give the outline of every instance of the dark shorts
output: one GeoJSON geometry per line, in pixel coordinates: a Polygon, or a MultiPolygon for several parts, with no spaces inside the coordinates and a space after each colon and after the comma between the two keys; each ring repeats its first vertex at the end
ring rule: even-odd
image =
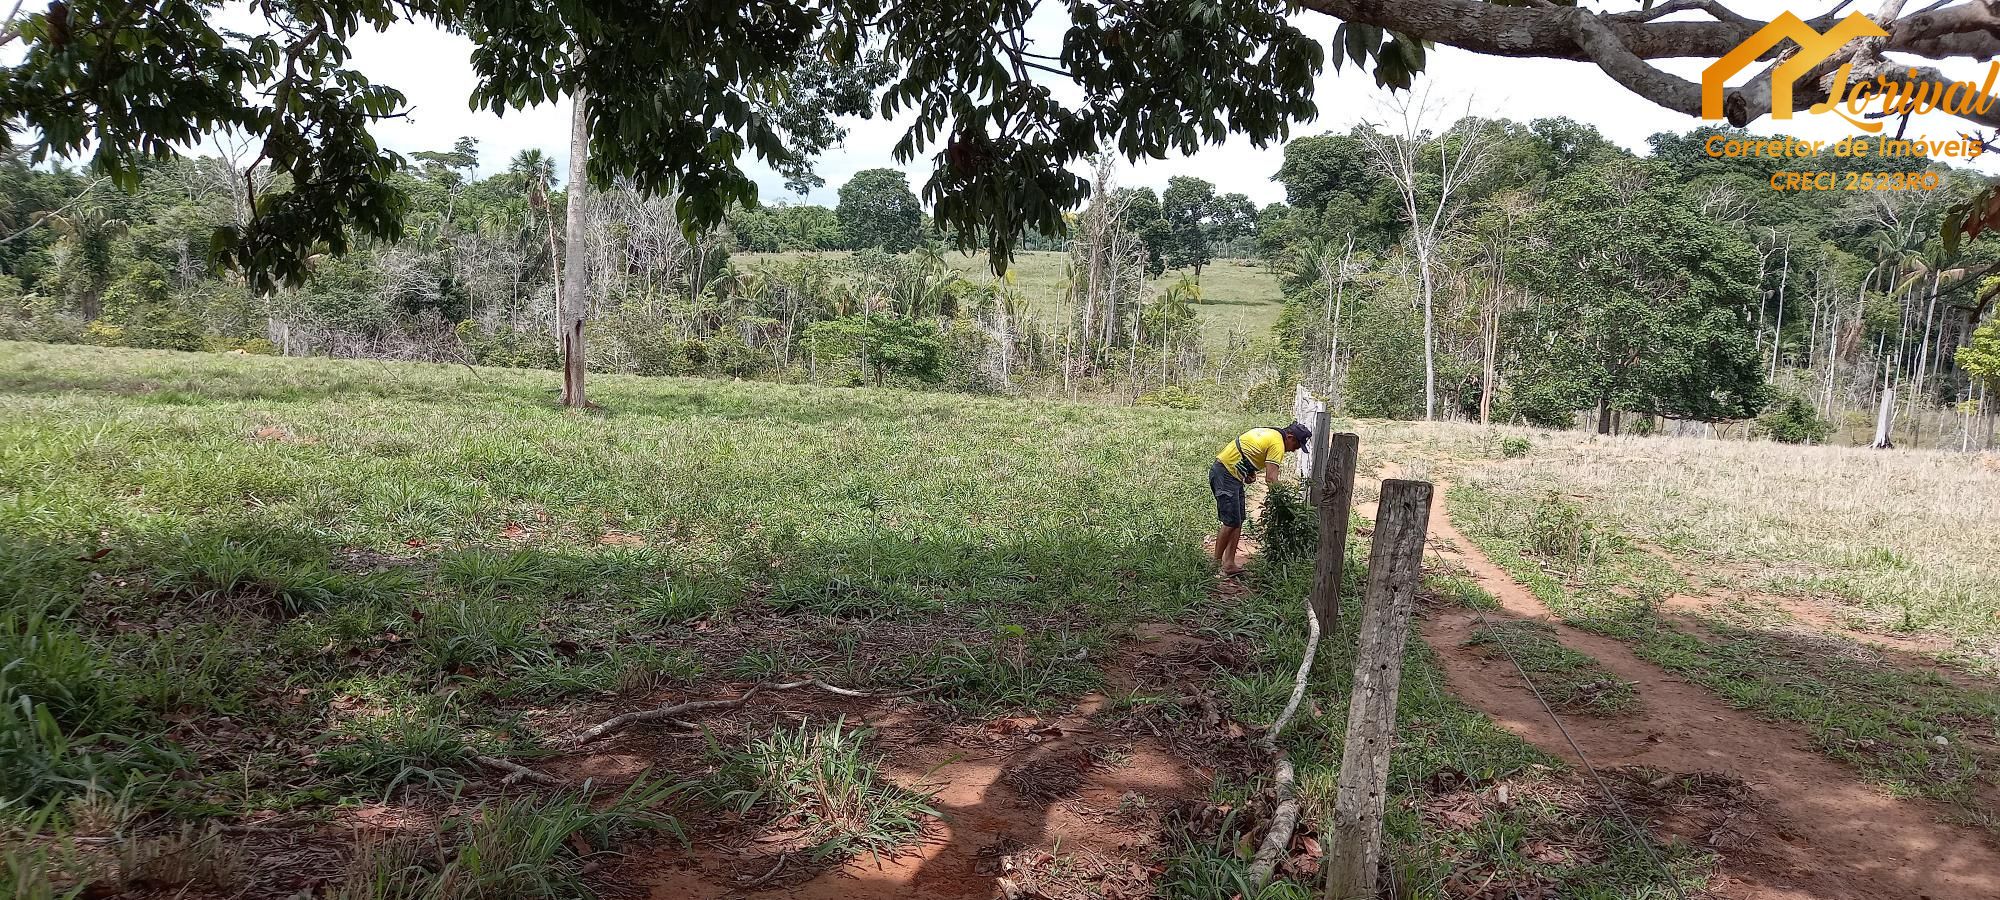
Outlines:
{"type": "Polygon", "coordinates": [[[1216,501],[1218,522],[1225,527],[1239,527],[1245,522],[1245,485],[1219,460],[1212,463],[1209,473],[1209,482],[1216,501]]]}

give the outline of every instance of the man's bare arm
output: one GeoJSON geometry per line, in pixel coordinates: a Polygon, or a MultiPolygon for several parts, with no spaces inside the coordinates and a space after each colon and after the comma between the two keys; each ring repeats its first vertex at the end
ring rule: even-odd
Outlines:
{"type": "Polygon", "coordinates": [[[1267,462],[1264,467],[1264,475],[1267,485],[1273,485],[1277,483],[1280,477],[1280,470],[1278,464],[1267,462]]]}

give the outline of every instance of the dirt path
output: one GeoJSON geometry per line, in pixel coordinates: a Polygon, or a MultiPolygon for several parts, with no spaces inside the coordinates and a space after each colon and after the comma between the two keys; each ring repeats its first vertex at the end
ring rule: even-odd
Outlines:
{"type": "Polygon", "coordinates": [[[1123,649],[1106,669],[1106,692],[1087,695],[1070,713],[1046,719],[1015,717],[965,725],[944,726],[895,703],[854,703],[844,711],[877,731],[878,746],[889,748],[887,771],[900,784],[930,795],[941,820],[921,842],[896,857],[862,857],[804,879],[779,876],[753,887],[748,883],[774,868],[777,852],[759,844],[772,838],[739,835],[622,867],[622,878],[658,900],[755,896],[775,898],[987,898],[1010,895],[1010,886],[1028,896],[1069,894],[1058,881],[1093,897],[1148,897],[1153,874],[1145,868],[1156,845],[1161,812],[1177,798],[1205,796],[1209,780],[1153,737],[1120,733],[1093,717],[1109,705],[1107,697],[1132,689],[1140,666],[1177,648],[1186,639],[1161,627],[1142,627],[1137,641],[1123,649]]]}
{"type": "MultiPolygon", "coordinates": [[[[1975,832],[1938,823],[1936,810],[1922,801],[1895,799],[1859,781],[1853,771],[1811,750],[1803,732],[1738,711],[1702,687],[1683,682],[1635,656],[1624,642],[1562,626],[1535,597],[1490,561],[1449,522],[1440,485],[1430,524],[1433,549],[1465,570],[1500,601],[1506,617],[1539,619],[1553,624],[1563,644],[1594,657],[1620,678],[1637,684],[1645,711],[1629,720],[1566,717],[1569,732],[1597,767],[1640,766],[1677,773],[1716,772],[1744,781],[1764,803],[1770,825],[1722,850],[1722,865],[1712,895],[1739,900],[1874,900],[1987,900],[2000,896],[2000,856],[1975,832]]],[[[1424,621],[1421,635],[1437,654],[1457,695],[1541,748],[1575,762],[1575,754],[1506,659],[1490,659],[1462,647],[1478,623],[1478,612],[1443,608],[1424,621]]]]}

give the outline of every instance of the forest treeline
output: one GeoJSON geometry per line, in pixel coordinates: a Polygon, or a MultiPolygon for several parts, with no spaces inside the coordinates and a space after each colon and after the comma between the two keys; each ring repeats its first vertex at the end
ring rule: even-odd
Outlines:
{"type": "MultiPolygon", "coordinates": [[[[1843,426],[1865,430],[1892,389],[1898,443],[1989,446],[2000,349],[1989,289],[1999,254],[1987,239],[1947,250],[1937,236],[1946,206],[1984,185],[1974,173],[1946,170],[1941,189],[1808,193],[1771,190],[1770,174],[1800,161],[1710,157],[1702,146],[1718,129],[1656,134],[1642,157],[1574,121],[1463,119],[1433,133],[1406,107],[1401,123],[1290,140],[1277,174],[1286,199],[1263,208],[1196,177],[1173,177],[1163,192],[1117,186],[1113,166],[1101,165],[1090,205],[1070,215],[1067,235],[1029,235],[1022,246],[1069,254],[1061,297],[1024,298],[1011,280],[965,276],[901,172],[864,170],[840,187],[835,207],[787,203],[731,211],[718,230],[684,234],[670,201],[621,190],[591,193],[584,206],[593,371],[870,382],[957,390],[1107,392],[1167,403],[1278,403],[1303,381],[1348,415],[1461,419],[1628,431],[1743,422],[1780,440],[1825,441],[1843,426]],[[1219,351],[1200,337],[1201,268],[1214,259],[1256,257],[1282,277],[1285,311],[1269,338],[1219,351]]],[[[306,283],[259,296],[209,259],[215,227],[245,221],[256,195],[286,188],[220,154],[155,163],[128,193],[89,173],[0,160],[0,337],[152,348],[373,357],[556,368],[555,322],[569,200],[548,157],[528,150],[500,167],[483,165],[474,141],[413,155],[396,182],[410,202],[403,237],[317,257],[306,283]]],[[[1910,170],[1911,161],[1822,157],[1810,166],[1840,172],[1910,170]]]]}

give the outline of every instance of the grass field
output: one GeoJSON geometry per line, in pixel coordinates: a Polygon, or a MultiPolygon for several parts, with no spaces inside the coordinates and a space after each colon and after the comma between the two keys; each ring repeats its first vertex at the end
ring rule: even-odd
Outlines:
{"type": "MultiPolygon", "coordinates": [[[[175,887],[184,896],[284,895],[331,878],[343,898],[588,896],[604,848],[751,820],[786,823],[817,859],[905,846],[932,815],[926,792],[882,775],[879,747],[827,709],[751,732],[714,735],[698,757],[640,761],[628,787],[506,785],[494,763],[560,764],[559,740],[583,723],[760,679],[820,678],[857,688],[923,686],[926,729],[1072,707],[1144,621],[1245,650],[1233,664],[1170,673],[1183,683],[1114,699],[1190,735],[1202,726],[1190,696],[1216,697],[1226,718],[1252,729],[1275,716],[1299,659],[1307,562],[1262,559],[1248,593],[1219,602],[1199,544],[1213,513],[1199,477],[1213,447],[1248,422],[1223,414],[712,381],[603,377],[594,384],[602,410],[576,415],[553,407],[548,373],[352,361],[276,359],[0,343],[0,791],[10,843],[0,884],[34,897],[85,881],[105,897],[175,887]]],[[[1408,659],[1388,851],[1408,897],[1444,897],[1493,879],[1579,897],[1667,897],[1634,835],[1607,824],[1571,772],[1452,698],[1420,645],[1408,659]]],[[[1225,899],[1237,894],[1267,768],[1240,756],[1218,763],[1205,802],[1131,857],[1164,896],[1225,899]]],[[[1313,828],[1327,819],[1345,711],[1317,701],[1289,735],[1313,828]]],[[[1344,697],[1352,633],[1333,636],[1315,697],[1344,697]]],[[[1709,855],[1680,843],[1665,848],[1677,880],[1698,888],[1709,855]]],[[[1287,880],[1267,896],[1301,896],[1287,880]]]]}
{"type": "Polygon", "coordinates": [[[1590,520],[1622,533],[1692,573],[1696,586],[1834,600],[1834,616],[1865,631],[1937,638],[1971,663],[2000,664],[2000,527],[2000,459],[1987,455],[1932,451],[1875,452],[1848,447],[1798,447],[1771,443],[1504,431],[1530,441],[1531,452],[1509,459],[1493,450],[1501,431],[1395,425],[1391,433],[1408,434],[1447,469],[1463,470],[1462,483],[1497,495],[1518,498],[1566,497],[1590,520]]]}
{"type": "Polygon", "coordinates": [[[1630,641],[1641,657],[1762,715],[1803,726],[1818,749],[1893,792],[1939,800],[1960,820],[2000,835],[2000,743],[2000,693],[1989,680],[2000,658],[2000,492],[2000,467],[1991,456],[1660,438],[1640,438],[1414,425],[1382,425],[1374,431],[1384,454],[1426,461],[1427,474],[1455,483],[1449,492],[1453,520],[1498,563],[1569,624],[1630,641]]]}
{"type": "MultiPolygon", "coordinates": [[[[1202,320],[1204,338],[1212,346],[1224,346],[1230,339],[1251,340],[1268,337],[1282,310],[1283,297],[1277,279],[1258,262],[1246,260],[1218,260],[1201,271],[1202,300],[1196,305],[1202,320]]],[[[1016,257],[1008,276],[1043,322],[1063,323],[1073,314],[1062,299],[1067,283],[1068,253],[1053,251],[1021,251],[1016,257]]],[[[967,278],[983,283],[994,279],[984,255],[945,254],[946,262],[967,278]]],[[[788,259],[808,255],[844,255],[839,253],[813,254],[789,253],[736,253],[730,258],[741,266],[755,266],[759,261],[788,259]]],[[[1154,282],[1154,290],[1163,290],[1183,276],[1192,276],[1192,270],[1170,270],[1154,282]]]]}

